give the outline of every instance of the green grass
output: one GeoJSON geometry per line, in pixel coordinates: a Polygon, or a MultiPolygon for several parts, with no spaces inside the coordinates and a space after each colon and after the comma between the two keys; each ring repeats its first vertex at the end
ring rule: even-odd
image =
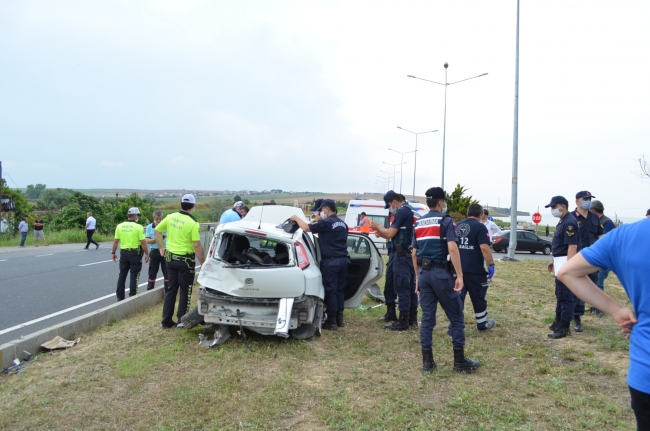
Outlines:
{"type": "MultiPolygon", "coordinates": [[[[45,354],[23,374],[0,379],[0,429],[25,430],[31,429],[228,430],[559,430],[634,430],[634,425],[625,378],[628,361],[626,342],[611,318],[584,317],[585,332],[556,341],[546,338],[548,319],[554,314],[553,277],[545,271],[545,262],[527,261],[519,263],[497,262],[497,273],[488,293],[490,316],[497,319],[497,328],[487,333],[478,333],[469,300],[466,309],[466,355],[483,363],[479,370],[471,374],[454,374],[451,340],[446,334],[447,321],[440,310],[434,334],[434,357],[439,367],[431,374],[422,374],[418,330],[395,333],[384,330],[379,320],[385,308],[346,311],[347,327],[304,341],[249,334],[250,352],[238,336],[218,348],[206,350],[197,346],[200,329],[160,331],[160,305],[81,337],[81,343],[68,350],[45,354]]],[[[622,303],[628,302],[615,276],[608,277],[605,290],[622,303]]]]}
{"type": "MultiPolygon", "coordinates": [[[[86,243],[87,239],[86,235],[83,230],[66,230],[53,232],[49,232],[46,228],[45,233],[45,241],[49,244],[86,243]]],[[[9,237],[3,234],[0,238],[0,247],[19,246],[20,244],[20,235],[9,237]]],[[[99,233],[95,233],[92,238],[98,242],[109,241],[113,239],[113,237],[109,235],[104,235],[99,233]]],[[[27,235],[25,246],[34,246],[35,243],[33,231],[30,230],[27,235]]],[[[42,247],[43,242],[39,239],[39,243],[42,247]]]]}

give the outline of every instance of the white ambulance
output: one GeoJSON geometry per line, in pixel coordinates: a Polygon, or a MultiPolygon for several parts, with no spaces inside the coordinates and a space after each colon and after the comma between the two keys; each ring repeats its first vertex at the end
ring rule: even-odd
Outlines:
{"type": "MultiPolygon", "coordinates": [[[[381,248],[385,248],[387,244],[387,239],[376,237],[371,228],[359,226],[363,217],[360,213],[365,212],[370,221],[374,221],[387,228],[390,226],[390,217],[389,210],[384,208],[385,204],[383,201],[373,200],[350,200],[346,213],[345,222],[348,226],[350,232],[363,233],[368,234],[376,246],[381,248]]],[[[412,201],[408,201],[408,204],[414,208],[419,213],[423,215],[429,212],[428,206],[412,201]]]]}

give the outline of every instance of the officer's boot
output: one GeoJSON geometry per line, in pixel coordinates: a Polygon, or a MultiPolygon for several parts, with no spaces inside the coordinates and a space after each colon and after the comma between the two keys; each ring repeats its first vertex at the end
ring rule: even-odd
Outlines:
{"type": "Polygon", "coordinates": [[[556,327],[553,333],[548,334],[548,337],[553,339],[557,339],[565,337],[570,334],[570,323],[572,322],[566,321],[560,321],[558,325],[556,327]]]}
{"type": "Polygon", "coordinates": [[[422,371],[424,372],[431,373],[437,366],[433,358],[432,348],[426,349],[423,348],[422,351],[423,363],[423,367],[422,371]]]}
{"type": "Polygon", "coordinates": [[[404,331],[409,329],[409,315],[408,313],[400,312],[400,315],[398,320],[394,322],[390,325],[386,325],[385,328],[390,330],[397,331],[404,331]]]}
{"type": "Polygon", "coordinates": [[[464,356],[464,348],[462,347],[460,348],[454,348],[454,371],[459,372],[473,371],[480,367],[480,363],[464,356]]]}
{"type": "Polygon", "coordinates": [[[410,329],[417,329],[418,327],[418,315],[417,310],[413,311],[410,311],[409,314],[409,323],[410,329]]]}
{"type": "Polygon", "coordinates": [[[574,330],[577,332],[583,332],[584,330],[582,325],[580,316],[574,316],[574,330]]]}
{"type": "Polygon", "coordinates": [[[325,330],[329,330],[336,331],[338,330],[338,326],[336,320],[336,316],[332,315],[332,316],[328,315],[327,319],[322,323],[322,329],[325,330]]]}
{"type": "Polygon", "coordinates": [[[554,322],[550,325],[549,324],[549,329],[553,331],[554,331],[558,328],[559,322],[560,324],[561,319],[560,315],[556,315],[554,322]]]}
{"type": "Polygon", "coordinates": [[[396,311],[396,307],[393,303],[392,305],[387,305],[387,311],[385,315],[381,318],[380,317],[380,321],[387,322],[393,322],[398,320],[397,318],[396,311]]]}
{"type": "Polygon", "coordinates": [[[343,311],[341,311],[337,313],[336,318],[336,323],[338,327],[344,327],[345,325],[345,323],[343,317],[343,311]]]}

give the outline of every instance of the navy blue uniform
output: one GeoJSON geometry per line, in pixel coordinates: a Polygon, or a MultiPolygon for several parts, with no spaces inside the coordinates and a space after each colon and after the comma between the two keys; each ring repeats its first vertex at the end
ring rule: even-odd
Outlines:
{"type": "Polygon", "coordinates": [[[309,225],[311,233],[319,234],[318,240],[321,252],[321,271],[325,295],[325,302],[329,316],[335,316],[339,312],[343,312],[345,299],[344,297],[347,284],[347,272],[350,262],[348,256],[347,248],[348,226],[334,214],[329,217],[309,225]]]}
{"type": "Polygon", "coordinates": [[[413,230],[414,220],[419,214],[411,207],[407,204],[404,204],[396,211],[395,216],[390,228],[397,228],[398,232],[391,240],[391,245],[392,249],[389,258],[390,271],[393,279],[393,286],[399,300],[398,304],[400,313],[416,315],[418,306],[418,299],[415,290],[415,274],[412,257],[409,251],[413,237],[413,230]]]}
{"type": "Polygon", "coordinates": [[[436,324],[436,315],[437,306],[439,302],[450,322],[450,331],[454,348],[463,348],[465,343],[463,303],[460,292],[454,292],[455,278],[449,270],[448,255],[448,242],[457,242],[457,232],[452,218],[438,211],[431,211],[417,221],[414,234],[415,235],[413,247],[417,250],[418,261],[421,262],[419,270],[418,286],[420,294],[420,304],[423,312],[420,330],[420,340],[422,349],[431,349],[433,330],[436,324]],[[425,271],[423,259],[432,261],[431,268],[425,271]]]}
{"type": "Polygon", "coordinates": [[[390,305],[394,306],[397,301],[397,295],[394,288],[393,261],[393,256],[392,252],[393,248],[391,242],[388,242],[387,246],[388,258],[388,262],[386,268],[384,292],[384,296],[386,305],[390,305]]]}
{"type": "MultiPolygon", "coordinates": [[[[552,241],[552,253],[554,257],[558,257],[567,256],[569,245],[576,245],[579,250],[581,248],[580,233],[577,221],[571,213],[568,213],[558,221],[552,241]]],[[[562,321],[569,322],[573,319],[575,302],[577,297],[561,282],[555,277],[556,312],[556,318],[560,317],[562,321]]]]}
{"type": "Polygon", "coordinates": [[[485,329],[488,318],[486,295],[488,290],[487,271],[485,270],[484,259],[480,246],[483,244],[490,245],[490,235],[485,225],[472,218],[468,218],[458,223],[457,227],[458,235],[458,245],[463,273],[464,283],[464,288],[461,295],[463,303],[468,292],[473,305],[478,329],[481,330],[485,329]]]}
{"type": "MultiPolygon", "coordinates": [[[[579,251],[594,244],[600,236],[604,234],[603,228],[597,215],[587,210],[587,217],[582,216],[577,209],[571,213],[575,218],[578,224],[580,235],[581,244],[578,249],[579,251]]],[[[574,309],[574,316],[582,316],[585,312],[585,302],[576,297],[576,303],[574,309]]],[[[596,285],[598,282],[598,271],[587,275],[596,285]]]]}

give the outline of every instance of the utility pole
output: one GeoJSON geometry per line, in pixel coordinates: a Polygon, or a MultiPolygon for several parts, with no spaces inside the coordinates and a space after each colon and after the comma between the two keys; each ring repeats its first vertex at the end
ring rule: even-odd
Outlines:
{"type": "Polygon", "coordinates": [[[517,0],[516,46],[515,71],[515,89],[514,112],[513,145],[512,183],[511,200],[511,220],[509,246],[507,256],[508,260],[515,260],[515,254],[517,243],[517,192],[518,170],[518,99],[519,93],[518,89],[519,79],[519,28],[520,0],[517,0]]]}

